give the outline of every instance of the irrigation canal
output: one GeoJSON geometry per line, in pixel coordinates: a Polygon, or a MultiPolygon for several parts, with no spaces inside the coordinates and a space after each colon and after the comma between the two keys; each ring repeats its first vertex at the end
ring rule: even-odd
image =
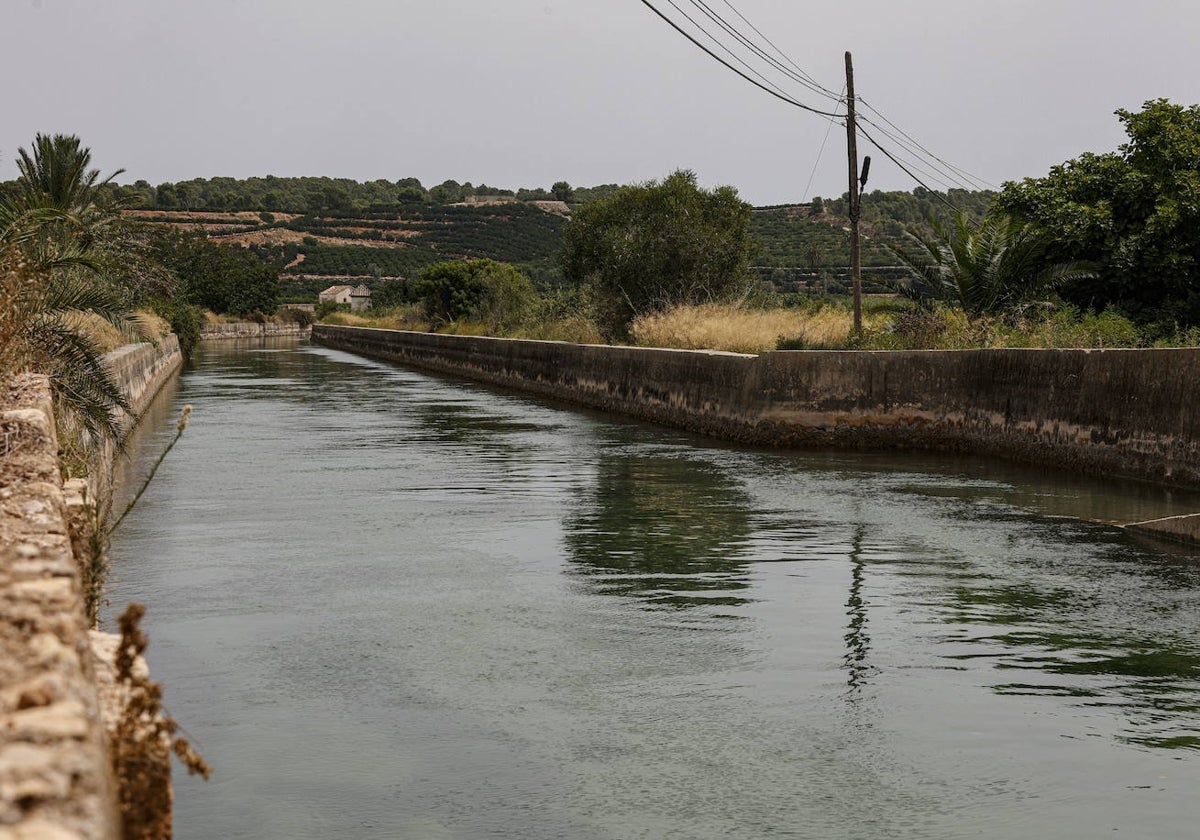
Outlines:
{"type": "Polygon", "coordinates": [[[171,435],[178,406],[193,403],[192,424],[115,540],[110,613],[132,600],[147,603],[152,674],[167,686],[166,703],[217,771],[208,784],[176,772],[176,837],[593,840],[744,838],[1178,838],[1195,835],[1200,804],[1200,559],[1086,520],[1137,520],[1200,510],[1197,498],[983,460],[923,455],[781,452],[729,447],[666,429],[570,409],[299,342],[210,343],[159,406],[137,444],[129,472],[142,473],[171,435]]]}

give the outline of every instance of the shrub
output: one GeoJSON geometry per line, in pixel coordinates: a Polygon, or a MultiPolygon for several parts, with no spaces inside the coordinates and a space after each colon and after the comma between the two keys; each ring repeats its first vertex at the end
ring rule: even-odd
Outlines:
{"type": "Polygon", "coordinates": [[[172,332],[176,334],[184,358],[189,358],[200,339],[201,329],[205,319],[203,312],[199,307],[176,300],[158,299],[152,305],[153,310],[169,324],[172,332]]]}
{"type": "Polygon", "coordinates": [[[534,311],[538,298],[530,280],[510,265],[489,260],[474,260],[465,262],[443,262],[425,268],[412,285],[411,293],[422,305],[426,317],[437,327],[462,320],[472,320],[482,323],[488,331],[497,332],[514,329],[530,318],[534,311]]]}
{"type": "Polygon", "coordinates": [[[314,317],[316,321],[323,321],[332,314],[342,312],[347,313],[351,311],[351,306],[347,303],[338,303],[333,301],[325,300],[317,303],[314,310],[314,317]]]}

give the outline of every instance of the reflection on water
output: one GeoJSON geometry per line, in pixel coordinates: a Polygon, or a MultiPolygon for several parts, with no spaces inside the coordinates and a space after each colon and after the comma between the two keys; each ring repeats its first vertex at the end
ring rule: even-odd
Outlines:
{"type": "Polygon", "coordinates": [[[737,606],[747,603],[741,595],[749,586],[745,549],[750,530],[750,501],[735,482],[714,466],[685,457],[622,452],[619,447],[597,457],[595,482],[581,491],[578,506],[564,521],[564,542],[578,574],[591,578],[597,592],[639,596],[656,607],[737,606]]]}
{"type": "Polygon", "coordinates": [[[868,616],[868,605],[864,596],[865,572],[866,565],[863,556],[864,532],[862,526],[855,526],[849,554],[851,579],[846,607],[849,625],[845,638],[847,651],[844,657],[844,666],[848,674],[849,694],[853,695],[861,690],[872,669],[868,660],[871,640],[867,630],[868,616]]]}
{"type": "Polygon", "coordinates": [[[969,652],[950,654],[951,658],[984,660],[997,670],[996,693],[1011,695],[1052,695],[1084,707],[1119,708],[1127,719],[1119,738],[1145,746],[1168,748],[1200,748],[1200,640],[1196,635],[1200,565],[1145,551],[1133,541],[1122,539],[1114,546],[1086,554],[1077,562],[1070,555],[1052,577],[1043,570],[1030,569],[1016,581],[987,574],[951,591],[942,621],[957,628],[956,638],[969,652]]]}
{"type": "MultiPolygon", "coordinates": [[[[1138,540],[1107,524],[1200,510],[1196,496],[957,457],[745,450],[642,424],[581,412],[287,340],[208,346],[165,403],[194,403],[193,422],[115,544],[113,611],[131,599],[149,603],[150,660],[171,707],[218,770],[210,785],[178,780],[178,837],[661,838],[1023,838],[1186,837],[1195,829],[1194,766],[1200,737],[1200,561],[1189,551],[1138,540]]],[[[174,405],[165,406],[160,426],[145,430],[132,474],[143,471],[173,430],[174,405]]]]}

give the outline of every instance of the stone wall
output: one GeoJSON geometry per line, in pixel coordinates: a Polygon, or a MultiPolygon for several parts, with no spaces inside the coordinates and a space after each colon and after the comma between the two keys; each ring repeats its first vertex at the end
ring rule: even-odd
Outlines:
{"type": "Polygon", "coordinates": [[[4,400],[10,408],[0,413],[0,721],[0,838],[110,838],[118,836],[114,786],[97,699],[79,572],[66,519],[49,386],[46,377],[28,375],[8,384],[4,400]]]}
{"type": "Polygon", "coordinates": [[[1200,349],[891,351],[776,351],[756,356],[711,352],[580,345],[315,325],[313,339],[325,345],[459,375],[745,443],[768,446],[927,449],[969,451],[1100,474],[1144,479],[1181,486],[1200,487],[1200,413],[1191,410],[1200,398],[1200,349]]]}
{"type": "Polygon", "coordinates": [[[295,323],[271,323],[237,322],[235,323],[226,323],[208,324],[202,327],[200,339],[204,341],[214,340],[274,337],[308,337],[312,328],[295,323]]]}
{"type": "MultiPolygon", "coordinates": [[[[114,838],[120,836],[116,788],[104,730],[112,730],[124,710],[102,706],[97,694],[97,675],[112,671],[113,640],[92,632],[85,612],[82,569],[87,560],[87,489],[77,480],[62,484],[49,382],[45,376],[25,375],[0,385],[0,840],[27,838],[114,838]],[[97,657],[95,647],[107,649],[108,657],[97,657]]],[[[133,407],[140,412],[183,363],[177,341],[171,335],[156,347],[146,344],[120,348],[105,359],[133,407]]],[[[157,770],[169,781],[169,761],[164,751],[157,770]]]]}

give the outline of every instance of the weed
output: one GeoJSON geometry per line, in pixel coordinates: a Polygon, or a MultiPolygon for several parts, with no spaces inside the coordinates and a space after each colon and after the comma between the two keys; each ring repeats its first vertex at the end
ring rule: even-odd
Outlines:
{"type": "Polygon", "coordinates": [[[145,840],[171,836],[171,805],[172,797],[169,768],[169,753],[174,753],[191,775],[199,775],[207,781],[213,770],[186,739],[177,734],[179,728],[177,722],[162,710],[162,684],[151,681],[139,661],[148,644],[148,639],[139,625],[146,611],[142,604],[130,604],[118,621],[121,637],[116,657],[116,683],[124,702],[123,711],[112,738],[111,757],[118,784],[118,804],[126,840],[145,840]]]}

